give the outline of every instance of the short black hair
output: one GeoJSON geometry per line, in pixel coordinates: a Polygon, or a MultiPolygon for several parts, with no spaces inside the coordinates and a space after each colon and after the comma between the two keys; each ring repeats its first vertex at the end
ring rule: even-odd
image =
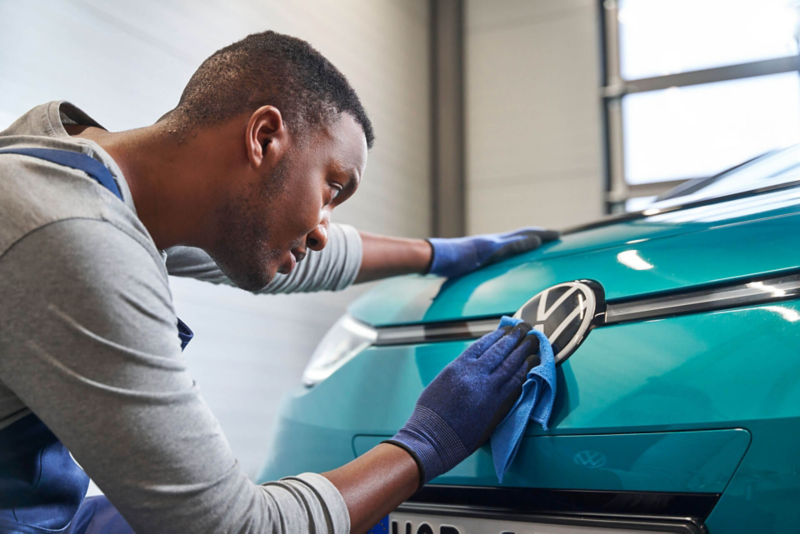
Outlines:
{"type": "Polygon", "coordinates": [[[190,126],[218,124],[239,114],[255,110],[264,105],[272,105],[279,109],[284,120],[290,128],[302,135],[309,126],[326,124],[341,113],[349,113],[362,128],[369,148],[374,144],[374,133],[372,125],[356,93],[344,75],[328,60],[307,42],[297,38],[270,31],[250,35],[216,52],[202,63],[189,81],[181,96],[178,106],[163,118],[185,119],[190,126]]]}

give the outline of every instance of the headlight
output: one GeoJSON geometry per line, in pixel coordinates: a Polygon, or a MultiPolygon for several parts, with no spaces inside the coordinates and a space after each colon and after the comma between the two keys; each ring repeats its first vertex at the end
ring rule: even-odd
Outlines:
{"type": "Polygon", "coordinates": [[[308,364],[303,374],[303,383],[309,387],[316,385],[327,378],[360,352],[375,342],[378,333],[370,327],[358,321],[346,314],[340,318],[326,334],[317,347],[308,364]]]}

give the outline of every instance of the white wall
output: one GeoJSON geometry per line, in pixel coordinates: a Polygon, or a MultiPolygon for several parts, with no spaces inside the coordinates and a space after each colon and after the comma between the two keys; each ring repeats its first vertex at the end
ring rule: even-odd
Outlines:
{"type": "MultiPolygon", "coordinates": [[[[177,103],[180,93],[196,67],[212,52],[253,32],[271,29],[308,39],[349,77],[374,122],[377,136],[360,192],[334,215],[334,220],[353,224],[365,230],[405,236],[427,236],[429,229],[429,154],[428,9],[426,0],[262,0],[258,1],[98,0],[0,0],[0,130],[33,106],[54,99],[71,100],[112,131],[150,124],[177,103]]],[[[196,339],[185,352],[194,376],[246,471],[253,477],[260,466],[281,395],[297,384],[304,365],[319,339],[360,288],[337,294],[269,297],[256,297],[234,289],[184,280],[172,280],[178,314],[195,330],[196,339]]]]}
{"type": "Polygon", "coordinates": [[[533,224],[561,228],[600,217],[603,212],[602,134],[599,93],[600,44],[597,0],[466,0],[466,22],[467,224],[469,233],[500,231],[533,224]]]}

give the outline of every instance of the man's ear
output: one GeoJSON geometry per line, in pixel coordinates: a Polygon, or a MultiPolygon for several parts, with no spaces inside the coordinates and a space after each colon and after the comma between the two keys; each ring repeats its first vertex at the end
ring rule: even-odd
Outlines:
{"type": "Polygon", "coordinates": [[[253,166],[257,168],[266,164],[275,165],[285,152],[288,144],[288,133],[280,111],[276,107],[268,105],[259,108],[251,115],[247,125],[246,134],[246,147],[248,159],[253,166]]]}

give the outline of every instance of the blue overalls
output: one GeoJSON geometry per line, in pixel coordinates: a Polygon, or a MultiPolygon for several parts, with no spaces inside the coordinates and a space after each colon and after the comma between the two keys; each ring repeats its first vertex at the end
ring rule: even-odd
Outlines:
{"type": "MultiPolygon", "coordinates": [[[[133,531],[109,501],[103,496],[84,498],[89,484],[89,477],[75,462],[66,448],[35,414],[29,414],[0,432],[0,533],[38,533],[81,534],[129,533],[133,531]]],[[[85,154],[61,150],[34,148],[0,149],[0,154],[15,154],[29,156],[83,171],[122,200],[122,195],[109,170],[101,163],[85,154]]],[[[179,318],[178,325],[181,348],[185,348],[193,336],[192,332],[179,318]]]]}

